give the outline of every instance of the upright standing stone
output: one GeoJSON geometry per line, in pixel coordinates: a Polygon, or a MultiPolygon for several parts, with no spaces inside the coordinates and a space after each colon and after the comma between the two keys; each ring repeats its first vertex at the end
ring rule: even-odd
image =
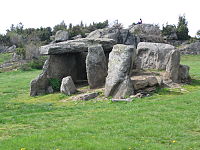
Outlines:
{"type": "Polygon", "coordinates": [[[180,52],[178,50],[174,50],[170,52],[170,56],[169,61],[166,67],[166,71],[167,77],[173,81],[174,82],[179,82],[179,75],[180,59],[180,52]]]}
{"type": "Polygon", "coordinates": [[[88,49],[88,54],[86,58],[86,63],[87,77],[90,88],[97,88],[103,86],[105,82],[105,79],[107,75],[107,71],[106,58],[104,52],[104,51],[101,45],[93,45],[95,46],[90,46],[88,49]]]}
{"type": "Polygon", "coordinates": [[[44,94],[51,93],[48,91],[48,87],[50,86],[49,82],[47,78],[47,72],[49,64],[49,59],[47,60],[46,61],[43,67],[43,71],[38,77],[31,81],[30,86],[30,96],[35,96],[44,94]]]}
{"type": "Polygon", "coordinates": [[[136,55],[134,46],[118,44],[114,46],[112,51],[109,56],[108,73],[108,75],[106,79],[105,92],[105,96],[113,96],[113,98],[119,98],[117,99],[124,98],[133,94],[133,87],[132,83],[130,79],[130,73],[132,69],[132,66],[135,56],[136,55]]]}

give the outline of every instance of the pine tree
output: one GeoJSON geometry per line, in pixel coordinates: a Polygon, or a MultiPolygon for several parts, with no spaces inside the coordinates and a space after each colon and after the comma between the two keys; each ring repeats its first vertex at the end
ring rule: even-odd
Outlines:
{"type": "Polygon", "coordinates": [[[189,32],[188,26],[188,22],[186,20],[185,15],[181,16],[179,16],[179,19],[177,29],[177,35],[179,40],[188,40],[190,38],[188,34],[189,32]]]}

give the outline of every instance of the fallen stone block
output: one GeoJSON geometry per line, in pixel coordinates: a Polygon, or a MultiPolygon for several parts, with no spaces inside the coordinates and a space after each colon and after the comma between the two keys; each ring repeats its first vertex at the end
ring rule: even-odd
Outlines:
{"type": "Polygon", "coordinates": [[[126,98],[128,99],[110,99],[114,102],[132,102],[132,99],[130,98],[126,98]]]}
{"type": "Polygon", "coordinates": [[[96,92],[92,93],[89,93],[83,94],[75,98],[75,100],[84,100],[85,101],[90,100],[96,98],[99,94],[96,92]]]}
{"type": "Polygon", "coordinates": [[[66,77],[62,79],[62,83],[60,89],[61,93],[65,94],[66,95],[71,95],[75,93],[77,91],[73,81],[71,77],[72,76],[67,76],[69,77],[66,77]]]}

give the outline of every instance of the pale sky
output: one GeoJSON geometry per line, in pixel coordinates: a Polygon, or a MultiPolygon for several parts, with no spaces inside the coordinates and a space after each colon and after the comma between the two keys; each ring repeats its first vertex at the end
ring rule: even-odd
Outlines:
{"type": "Polygon", "coordinates": [[[111,22],[117,19],[126,27],[134,22],[138,22],[141,17],[144,23],[159,24],[161,28],[164,23],[168,22],[168,24],[177,24],[179,15],[185,14],[186,18],[188,22],[189,32],[190,35],[195,36],[196,32],[200,29],[200,0],[134,0],[0,0],[0,33],[5,33],[5,30],[10,28],[11,24],[17,24],[21,21],[23,23],[25,28],[34,27],[32,28],[41,27],[45,27],[49,26],[52,27],[57,24],[64,20],[67,25],[71,23],[75,25],[80,23],[81,20],[87,24],[94,22],[98,22],[103,21],[107,19],[111,22]]]}

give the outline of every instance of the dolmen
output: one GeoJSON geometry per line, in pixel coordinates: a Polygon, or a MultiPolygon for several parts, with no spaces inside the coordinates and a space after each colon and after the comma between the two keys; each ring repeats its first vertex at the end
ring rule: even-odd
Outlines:
{"type": "Polygon", "coordinates": [[[31,96],[35,96],[45,94],[52,93],[52,88],[50,82],[51,79],[56,79],[61,81],[64,78],[70,75],[74,83],[84,80],[88,80],[91,88],[96,88],[104,85],[105,79],[107,75],[107,66],[108,56],[114,45],[116,44],[114,40],[105,38],[82,38],[84,39],[71,40],[57,43],[53,43],[48,45],[42,46],[40,49],[40,54],[45,55],[49,55],[49,57],[45,63],[43,67],[43,72],[35,79],[31,82],[30,93],[31,96]]]}
{"type": "Polygon", "coordinates": [[[156,89],[155,87],[165,85],[169,85],[169,83],[174,83],[178,84],[186,82],[190,80],[189,71],[190,67],[180,64],[180,51],[171,45],[163,43],[143,42],[139,42],[137,36],[133,35],[129,30],[116,30],[107,28],[103,30],[97,30],[89,34],[87,38],[83,38],[56,43],[56,42],[41,47],[39,52],[43,55],[48,55],[49,57],[43,67],[43,72],[35,79],[31,82],[30,95],[34,96],[56,92],[56,90],[52,87],[51,80],[54,79],[61,81],[70,77],[70,88],[67,87],[68,83],[60,83],[62,86],[60,91],[69,95],[75,92],[75,86],[81,81],[87,81],[91,89],[97,89],[95,88],[105,87],[104,94],[107,97],[111,97],[115,99],[124,99],[132,95],[142,91],[152,91],[156,89]]]}

